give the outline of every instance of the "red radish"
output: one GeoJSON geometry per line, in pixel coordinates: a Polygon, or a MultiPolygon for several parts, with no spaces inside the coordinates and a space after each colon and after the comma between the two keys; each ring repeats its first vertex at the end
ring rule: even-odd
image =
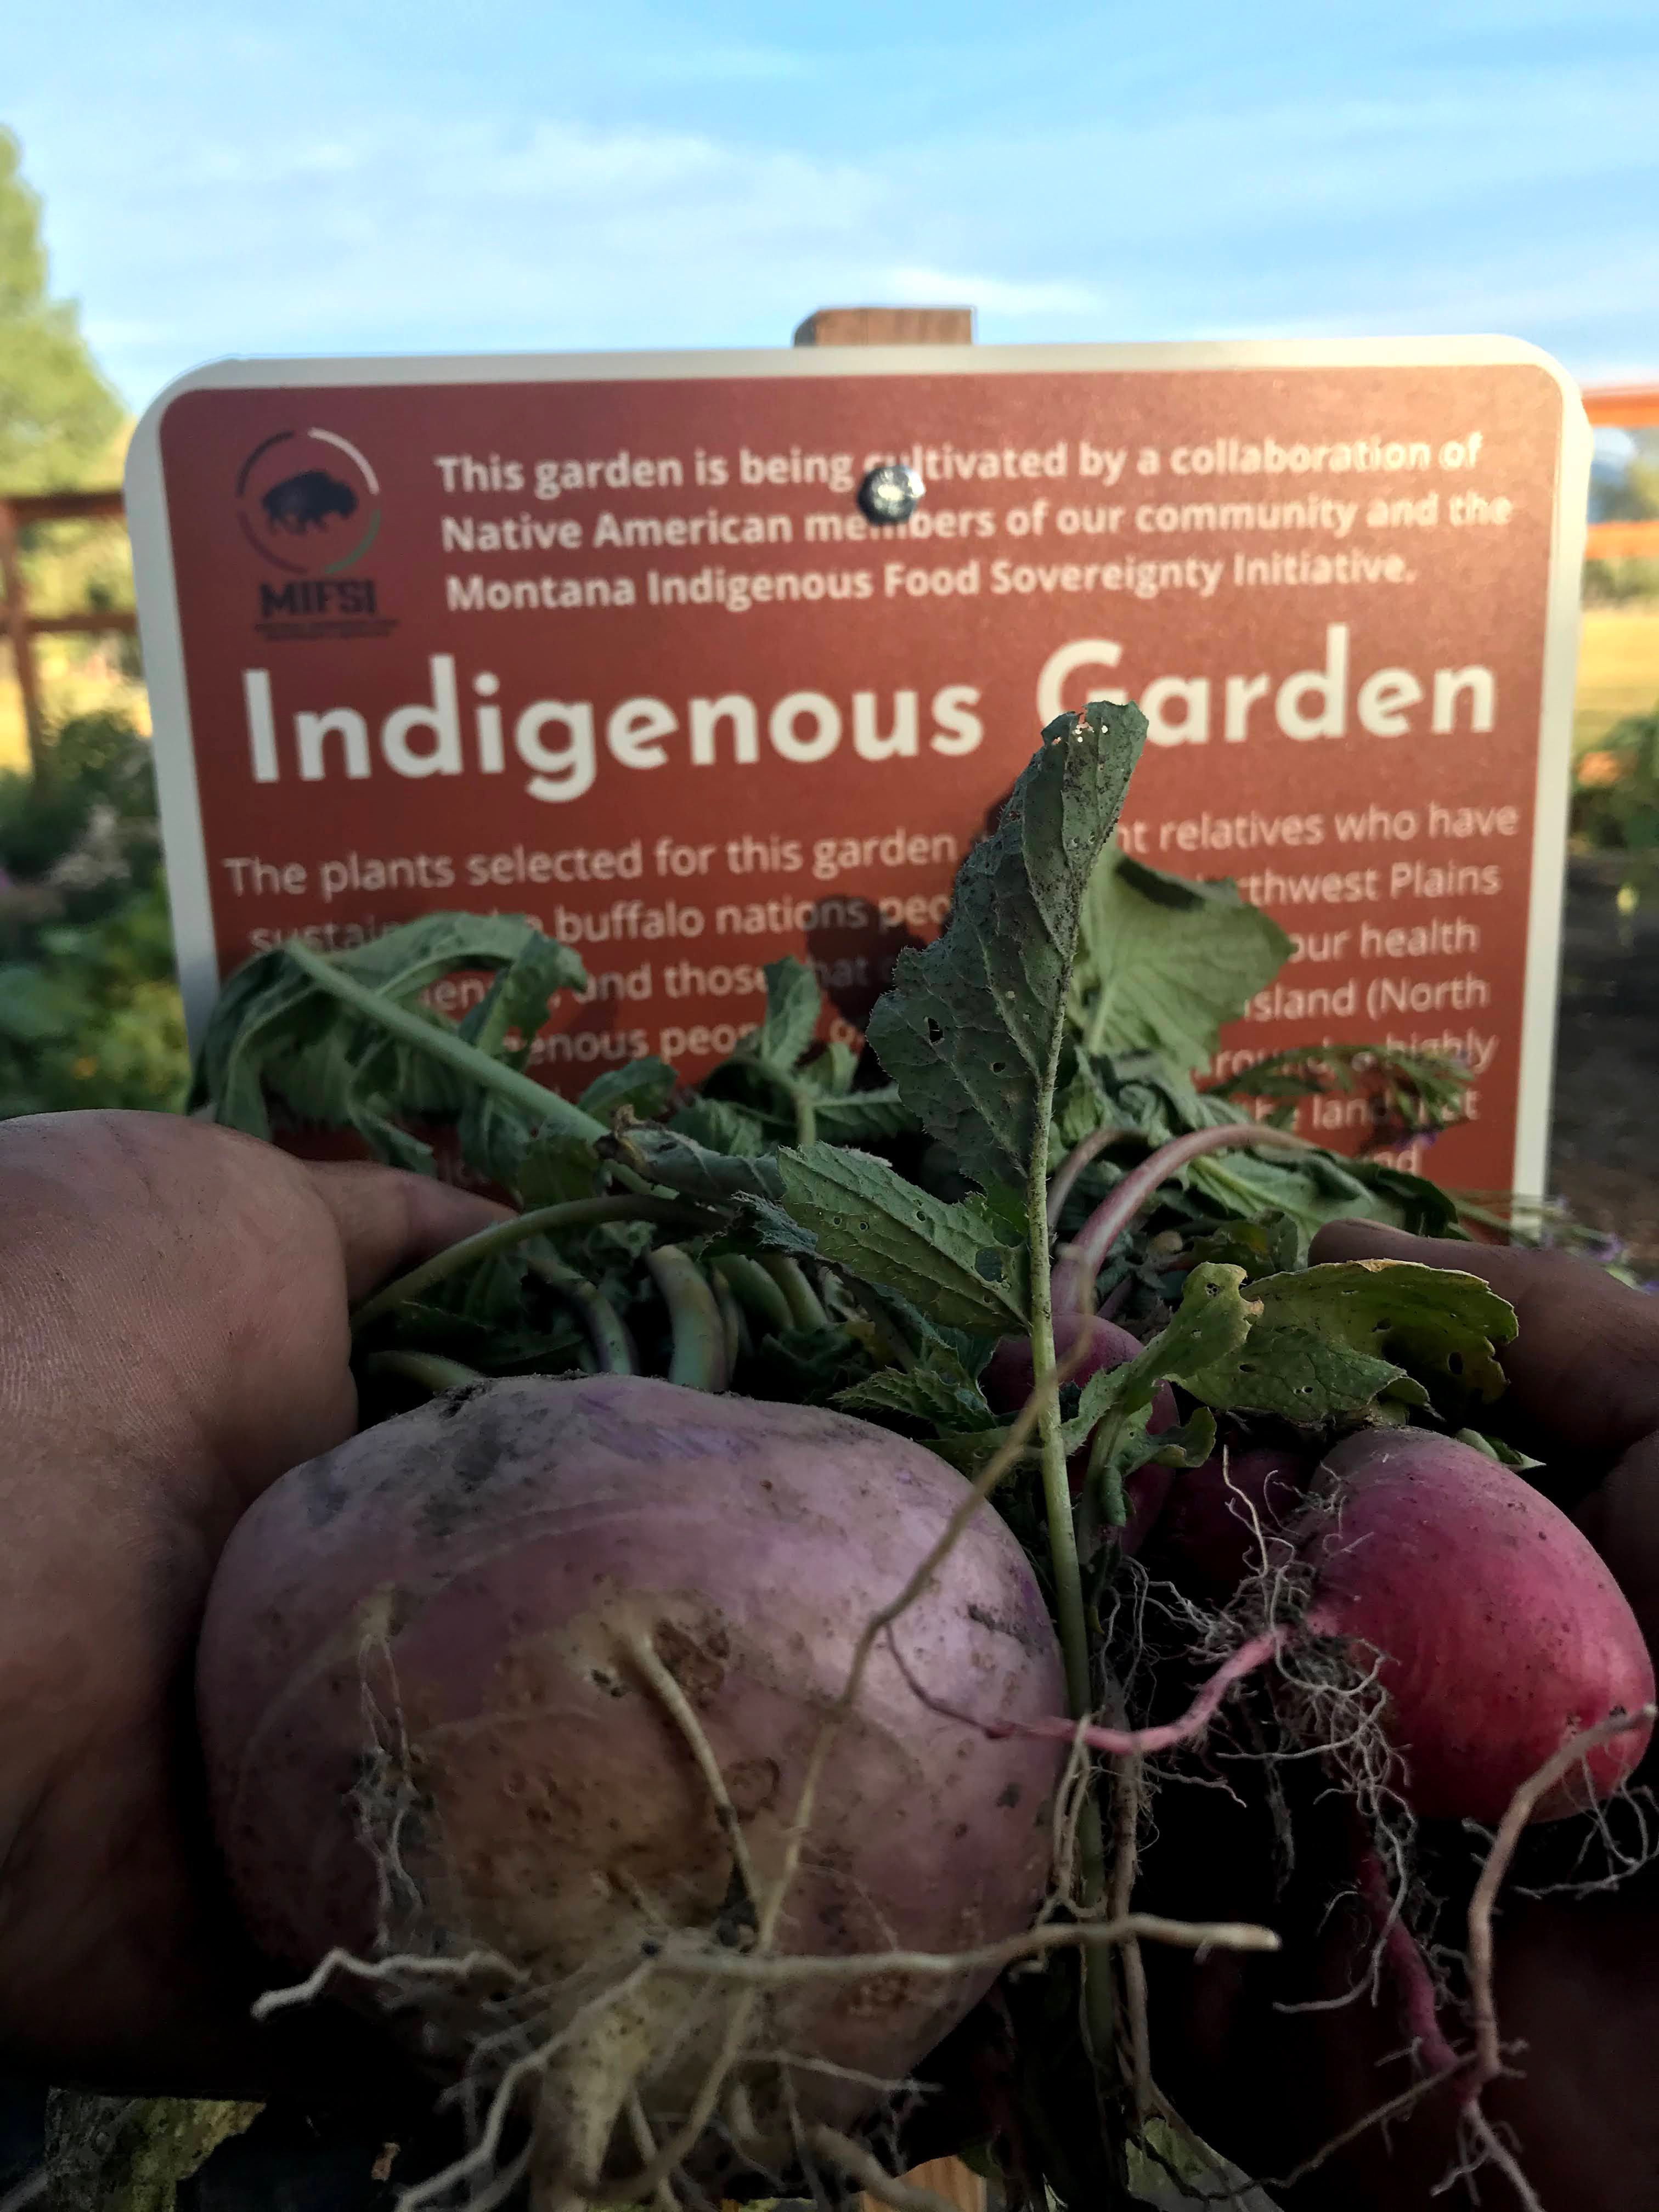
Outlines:
{"type": "MultiPolygon", "coordinates": [[[[1056,1740],[1076,1738],[1109,1755],[1153,1755],[1199,1735],[1234,1684],[1280,1658],[1310,1637],[1342,1640],[1358,1662],[1375,1657],[1386,1703],[1381,1721],[1398,1763],[1398,1786],[1419,1818],[1499,1821],[1518,1790],[1577,1735],[1617,1715],[1641,1713],[1655,1698],[1654,1666],[1628,1601],[1584,1537],[1540,1492],[1479,1450],[1418,1427],[1361,1431],[1333,1448],[1315,1478],[1326,1511],[1310,1512],[1285,1533],[1312,1578],[1310,1601],[1299,1624],[1283,1621],[1246,1637],[1177,1720],[1137,1730],[1076,1723],[1057,1716],[1016,1728],[1056,1740]]],[[[1652,1732],[1649,1718],[1611,1736],[1531,1809],[1534,1821],[1564,1818],[1611,1793],[1638,1764],[1652,1732]]]]}
{"type": "MultiPolygon", "coordinates": [[[[234,1530],[212,1588],[200,1646],[198,1702],[217,1830],[236,1899],[272,1958],[307,1973],[334,1947],[373,1956],[381,1932],[397,1951],[453,1958],[482,1947],[526,1977],[514,2052],[571,2023],[572,2009],[644,1969],[645,1984],[537,2077],[537,2157],[587,2194],[641,2159],[613,2126],[635,2092],[659,2142],[685,2124],[733,2021],[744,2050],[741,2151],[786,2162],[792,2118],[848,2125],[875,2097],[870,2077],[902,2078],[981,1997],[990,1972],[891,1973],[764,1988],[657,1967],[675,1944],[718,1960],[776,1895],[805,1777],[870,1615],[898,1595],[971,1492],[961,1477],[923,1449],[837,1413],[709,1395],[655,1380],[605,1376],[580,1381],[514,1380],[447,1395],[289,1473],[234,1530]]],[[[1018,1723],[1064,1700],[1060,1656],[1036,1583],[1006,1524],[982,1509],[870,1657],[858,1696],[836,1729],[775,1941],[783,1954],[959,1953],[1029,1927],[1048,1876],[1051,1798],[1064,1747],[974,1737],[929,1711],[912,1681],[1018,1723]]],[[[452,1977],[389,2021],[422,2058],[453,2078],[504,2019],[452,1977]]],[[[377,1985],[342,1977],[331,1988],[370,2003],[377,1985]]],[[[732,2160],[704,2137],[702,2172],[732,2160]]]]}
{"type": "MultiPolygon", "coordinates": [[[[1474,1448],[1415,1427],[1364,1431],[1339,1443],[1322,1461],[1317,1484],[1337,1504],[1336,1526],[1304,1528],[1300,1549],[1316,1576],[1305,1627],[1314,1633],[1349,1638],[1383,1654],[1379,1677],[1389,1701],[1384,1723],[1401,1763],[1408,1800],[1421,1818],[1498,1821],[1516,1790],[1571,1736],[1618,1711],[1634,1711],[1654,1699],[1654,1668],[1632,1609],[1610,1573],[1577,1528],[1537,1490],[1474,1448]]],[[[1639,1762],[1651,1730],[1644,1725],[1616,1736],[1589,1754],[1584,1767],[1540,1802],[1534,1819],[1559,1819],[1610,1793],[1639,1762]]]]}
{"type": "Polygon", "coordinates": [[[1218,1452],[1194,1470],[1178,1473],[1146,1551],[1146,1565],[1191,1598],[1217,1606],[1227,1603],[1248,1575],[1261,1566],[1261,1540],[1276,1535],[1300,1503],[1310,1474],[1310,1454],[1269,1443],[1218,1452]]]}
{"type": "MultiPolygon", "coordinates": [[[[1056,1309],[1054,1324],[1056,1357],[1068,1362],[1081,1334],[1086,1333],[1088,1345],[1078,1364],[1069,1370],[1068,1379],[1080,1386],[1098,1370],[1110,1371],[1138,1356],[1145,1347],[1127,1329],[1101,1316],[1079,1316],[1056,1309]]],[[[1034,1365],[1029,1338],[1017,1334],[1002,1340],[993,1352],[981,1377],[985,1395],[994,1410],[1008,1416],[1017,1414],[1028,1401],[1033,1389],[1034,1365]]],[[[1175,1471],[1148,1465],[1130,1476],[1125,1486],[1129,1518],[1118,1537],[1125,1553],[1133,1553],[1159,1516],[1175,1471]]],[[[1179,1415],[1169,1385],[1158,1384],[1147,1423],[1148,1432],[1158,1434],[1176,1425],[1179,1415]]],[[[1088,1463],[1088,1443],[1071,1455],[1067,1465],[1073,1496],[1080,1494],[1088,1463]]]]}

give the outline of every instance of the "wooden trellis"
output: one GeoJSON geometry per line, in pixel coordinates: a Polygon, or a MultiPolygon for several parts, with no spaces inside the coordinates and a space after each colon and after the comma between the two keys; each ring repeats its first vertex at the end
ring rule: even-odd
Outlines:
{"type": "Polygon", "coordinates": [[[0,622],[10,643],[21,701],[32,766],[38,774],[43,763],[44,726],[33,641],[39,635],[58,634],[114,635],[135,633],[137,621],[133,609],[98,608],[54,615],[35,615],[29,610],[20,556],[20,532],[41,521],[123,520],[125,504],[120,489],[0,496],[0,622]]]}

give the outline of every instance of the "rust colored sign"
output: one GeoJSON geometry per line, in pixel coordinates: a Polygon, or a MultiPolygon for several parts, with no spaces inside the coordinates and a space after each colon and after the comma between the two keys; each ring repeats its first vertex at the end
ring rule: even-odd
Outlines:
{"type": "MultiPolygon", "coordinates": [[[[763,354],[218,366],[158,400],[135,439],[128,486],[182,972],[194,1027],[224,974],[291,934],[327,951],[442,906],[526,913],[581,954],[592,986],[536,1043],[544,1079],[577,1090],[606,1063],[649,1051],[699,1073],[757,1018],[764,963],[788,951],[816,963],[842,1036],[855,1036],[901,945],[937,932],[956,868],[1056,711],[1103,695],[1137,698],[1152,726],[1121,837],[1134,855],[1191,877],[1231,876],[1294,935],[1296,957],[1223,1040],[1217,1073],[1292,1043],[1386,1040],[1456,1054],[1474,1075],[1472,1122],[1411,1162],[1461,1186],[1537,1188],[1543,1168],[1588,433],[1575,392],[1550,362],[1517,344],[1449,341],[1363,346],[819,349],[763,354]],[[875,525],[858,501],[868,470],[896,460],[926,486],[909,522],[875,525]]],[[[1306,1133],[1343,1143],[1343,1102],[1304,1109],[1306,1133]]]]}

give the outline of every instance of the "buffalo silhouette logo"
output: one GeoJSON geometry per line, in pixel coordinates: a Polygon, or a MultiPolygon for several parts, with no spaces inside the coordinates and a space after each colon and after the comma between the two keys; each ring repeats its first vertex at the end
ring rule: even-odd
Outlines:
{"type": "Polygon", "coordinates": [[[381,487],[372,460],[347,437],[331,428],[276,427],[256,444],[243,462],[234,481],[235,526],[260,564],[293,578],[334,576],[357,567],[379,538],[382,519],[381,487]]]}
{"type": "Polygon", "coordinates": [[[264,492],[261,499],[269,530],[299,537],[312,530],[325,531],[332,517],[348,520],[356,511],[359,499],[351,487],[322,470],[313,468],[287,477],[264,492]]]}

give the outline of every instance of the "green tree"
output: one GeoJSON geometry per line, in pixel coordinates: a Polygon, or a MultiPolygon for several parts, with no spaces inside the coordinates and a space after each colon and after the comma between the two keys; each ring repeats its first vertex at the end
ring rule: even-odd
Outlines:
{"type": "Polygon", "coordinates": [[[51,775],[38,781],[0,772],[0,1117],[89,1106],[171,1109],[182,1103],[188,1070],[155,811],[150,747],[121,717],[106,714],[80,716],[48,734],[51,775]]]}
{"type": "Polygon", "coordinates": [[[1633,451],[1617,478],[1604,478],[1595,486],[1592,503],[1592,520],[1603,522],[1650,520],[1659,516],[1659,429],[1642,428],[1630,434],[1633,451]]]}
{"type": "Polygon", "coordinates": [[[100,373],[81,331],[76,305],[49,297],[47,260],[41,234],[41,202],[21,173],[21,149],[14,135],[0,127],[0,492],[32,492],[75,487],[101,465],[125,416],[120,400],[100,373]]]}

